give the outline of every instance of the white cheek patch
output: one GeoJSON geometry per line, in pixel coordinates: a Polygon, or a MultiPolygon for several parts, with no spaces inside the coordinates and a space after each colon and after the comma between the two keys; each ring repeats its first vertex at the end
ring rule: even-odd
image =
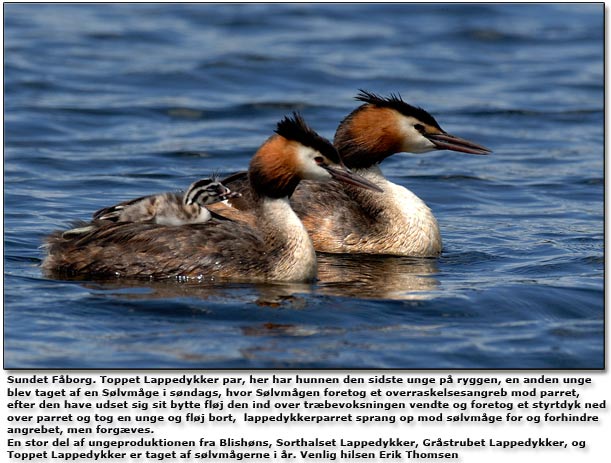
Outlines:
{"type": "Polygon", "coordinates": [[[316,157],[322,155],[312,148],[301,145],[297,149],[297,162],[300,175],[303,179],[314,180],[328,180],[332,178],[328,171],[319,166],[314,159],[316,157]]]}
{"type": "Polygon", "coordinates": [[[400,131],[403,138],[402,149],[404,152],[417,153],[425,153],[436,149],[435,145],[418,131],[414,126],[415,125],[421,123],[413,117],[403,117],[400,124],[400,131]]]}

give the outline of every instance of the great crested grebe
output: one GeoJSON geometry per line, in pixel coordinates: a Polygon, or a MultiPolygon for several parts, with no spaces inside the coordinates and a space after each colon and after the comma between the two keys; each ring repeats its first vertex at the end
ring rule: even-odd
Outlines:
{"type": "MultiPolygon", "coordinates": [[[[489,149],[445,132],[431,115],[423,109],[409,105],[395,94],[386,98],[361,90],[356,99],[365,103],[347,116],[340,124],[335,134],[334,143],[347,167],[380,187],[384,193],[354,188],[350,185],[334,183],[324,186],[315,182],[302,182],[291,199],[292,206],[309,232],[316,250],[331,253],[359,253],[425,257],[434,257],[442,252],[442,242],[438,224],[431,211],[421,199],[404,187],[387,181],[378,165],[386,158],[398,152],[422,153],[442,149],[481,155],[490,153],[489,149]]],[[[244,213],[252,208],[248,185],[236,175],[233,182],[227,183],[228,187],[241,193],[244,197],[229,201],[234,210],[224,205],[212,209],[225,216],[251,222],[250,213],[244,213]]]]}
{"type": "Polygon", "coordinates": [[[93,220],[110,220],[116,222],[128,222],[149,221],[163,225],[179,225],[199,223],[203,223],[210,219],[212,215],[205,206],[234,197],[239,196],[239,193],[232,192],[216,178],[205,178],[192,183],[184,194],[177,192],[159,194],[142,197],[99,210],[93,216],[93,220]]]}
{"type": "Polygon", "coordinates": [[[200,224],[189,224],[173,227],[147,222],[114,222],[106,220],[97,220],[91,223],[92,229],[83,234],[66,236],[58,231],[47,239],[47,255],[42,265],[43,269],[54,275],[111,277],[184,278],[210,279],[303,281],[315,278],[317,265],[315,252],[306,230],[290,206],[289,199],[301,179],[324,181],[334,179],[367,188],[379,188],[347,170],[332,144],[309,128],[298,114],[279,121],[275,133],[259,149],[250,162],[248,174],[257,219],[254,226],[225,220],[212,219],[200,224]]]}

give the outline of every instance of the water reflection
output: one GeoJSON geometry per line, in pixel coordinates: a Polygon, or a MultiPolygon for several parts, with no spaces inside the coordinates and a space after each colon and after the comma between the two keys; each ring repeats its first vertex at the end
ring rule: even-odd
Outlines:
{"type": "MultiPolygon", "coordinates": [[[[184,281],[168,280],[156,281],[123,279],[101,280],[83,282],[84,287],[94,290],[101,290],[112,296],[116,296],[125,299],[155,299],[194,298],[219,302],[230,300],[242,302],[252,302],[259,306],[274,308],[290,308],[297,310],[307,308],[309,295],[319,295],[363,299],[396,300],[427,300],[432,298],[431,292],[438,288],[439,282],[434,276],[438,271],[436,259],[424,259],[383,256],[319,254],[318,282],[314,283],[302,283],[288,282],[264,284],[253,284],[237,282],[184,281]]],[[[72,281],[80,281],[76,277],[72,281]]]]}
{"type": "MultiPolygon", "coordinates": [[[[124,300],[143,300],[192,298],[210,301],[217,303],[234,302],[244,303],[251,302],[259,306],[265,306],[273,308],[291,306],[297,309],[304,308],[306,304],[306,298],[298,295],[312,293],[313,285],[308,283],[291,283],[253,284],[234,282],[212,282],[164,280],[117,279],[115,280],[99,280],[83,282],[81,286],[94,291],[102,291],[105,296],[118,297],[124,300]]],[[[71,281],[80,281],[75,278],[71,281]]]]}
{"type": "Polygon", "coordinates": [[[434,276],[438,271],[437,259],[358,255],[341,255],[319,254],[318,292],[327,295],[352,297],[362,299],[411,300],[427,300],[433,297],[431,292],[438,288],[440,283],[434,276]]]}

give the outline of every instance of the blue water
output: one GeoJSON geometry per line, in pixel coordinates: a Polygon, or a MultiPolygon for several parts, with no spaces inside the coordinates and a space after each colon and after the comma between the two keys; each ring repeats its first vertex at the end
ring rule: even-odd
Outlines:
{"type": "Polygon", "coordinates": [[[603,368],[604,159],[603,4],[385,4],[330,5],[84,4],[6,4],[5,10],[4,283],[4,367],[13,368],[603,368]],[[323,136],[332,137],[338,122],[358,104],[352,99],[360,87],[383,94],[399,91],[405,100],[428,109],[446,130],[494,149],[488,157],[441,151],[419,155],[397,154],[382,163],[386,176],[421,196],[438,216],[446,248],[439,259],[380,258],[320,255],[320,278],[316,284],[276,285],[61,281],[45,278],[40,271],[42,238],[104,206],[145,194],[181,189],[204,175],[242,170],[281,117],[297,109],[323,136]]]}

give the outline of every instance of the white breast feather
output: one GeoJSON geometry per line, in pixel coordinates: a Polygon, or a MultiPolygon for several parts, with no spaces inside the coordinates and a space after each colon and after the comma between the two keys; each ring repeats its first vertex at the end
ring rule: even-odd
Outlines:
{"type": "Polygon", "coordinates": [[[392,183],[385,178],[377,165],[367,169],[357,170],[358,174],[375,183],[383,189],[385,193],[375,196],[383,207],[386,220],[389,225],[384,232],[384,238],[387,248],[387,252],[399,255],[422,256],[436,256],[441,252],[442,244],[438,223],[429,207],[418,197],[405,187],[392,183]]]}
{"type": "Polygon", "coordinates": [[[263,213],[267,221],[272,225],[274,230],[286,240],[287,244],[273,270],[273,277],[277,279],[292,280],[302,280],[315,278],[317,268],[315,251],[310,238],[304,226],[291,207],[288,198],[274,199],[268,198],[263,201],[263,213]]]}

